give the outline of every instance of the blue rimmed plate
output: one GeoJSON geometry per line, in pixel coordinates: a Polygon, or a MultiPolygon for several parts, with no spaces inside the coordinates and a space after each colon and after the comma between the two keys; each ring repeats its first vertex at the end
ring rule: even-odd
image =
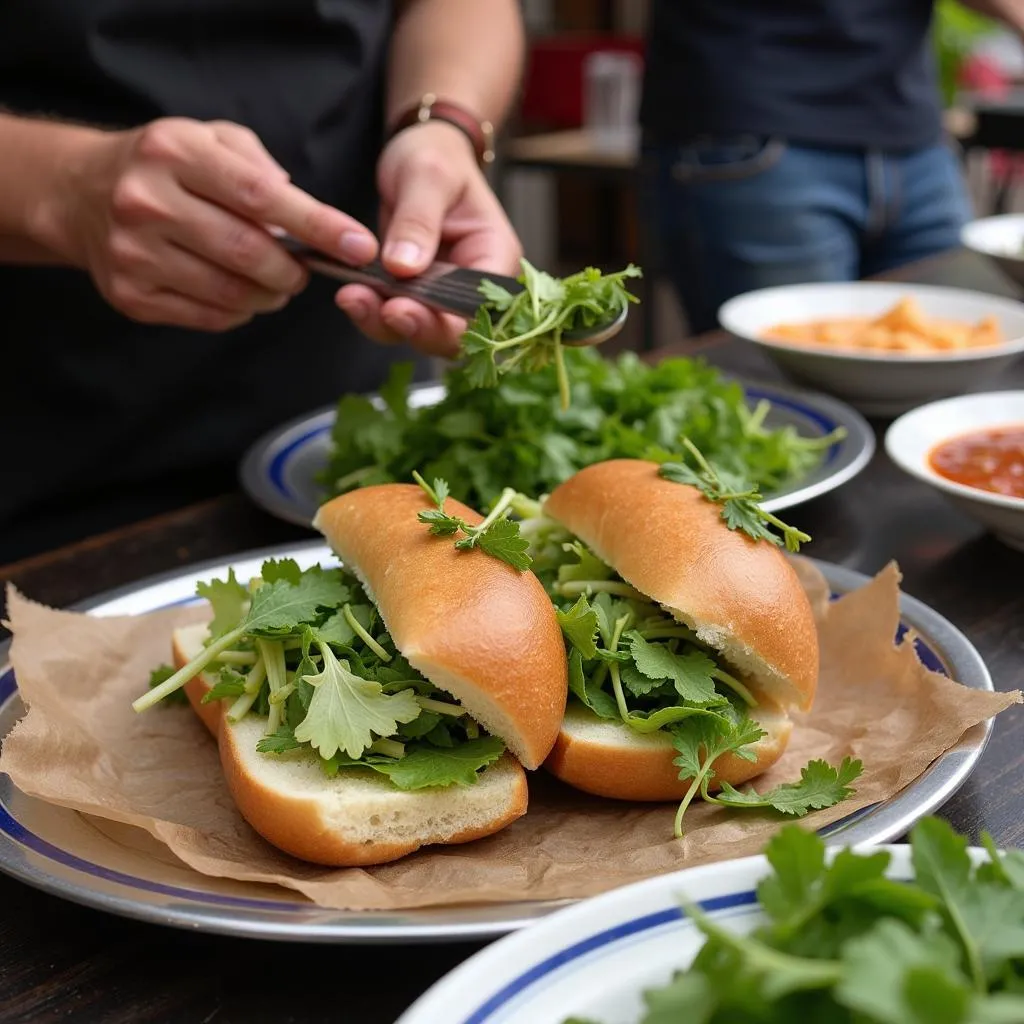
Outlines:
{"type": "MultiPolygon", "coordinates": [[[[636,1024],[644,1017],[643,991],[667,984],[674,971],[687,967],[705,940],[694,924],[679,908],[679,896],[698,905],[715,923],[731,931],[745,933],[765,922],[756,897],[756,886],[771,870],[763,855],[693,868],[626,886],[560,911],[524,933],[509,936],[477,953],[436,983],[400,1017],[396,1024],[561,1024],[576,1016],[604,1024],[636,1024]]],[[[888,877],[905,881],[913,878],[909,847],[881,846],[890,856],[888,877]]],[[[970,854],[976,862],[987,858],[983,851],[973,847],[970,854]]]]}
{"type": "MultiPolygon", "coordinates": [[[[751,404],[766,400],[772,405],[764,424],[773,429],[792,425],[803,437],[820,438],[843,426],[847,436],[830,447],[814,470],[784,489],[766,496],[763,506],[773,513],[805,502],[840,487],[866,467],[876,449],[875,435],[865,419],[848,405],[831,397],[776,385],[740,381],[751,404]]],[[[255,503],[274,516],[307,527],[325,496],[316,478],[328,462],[335,410],[332,406],[288,422],[264,435],[249,448],[241,463],[239,473],[242,488],[255,503]]],[[[418,385],[410,390],[410,405],[417,408],[437,403],[445,393],[441,384],[418,385]]],[[[379,404],[377,395],[370,399],[379,404]]]]}
{"type": "MultiPolygon", "coordinates": [[[[0,870],[48,892],[107,911],[158,923],[196,930],[281,940],[374,943],[457,941],[492,938],[532,924],[565,905],[565,901],[540,901],[393,912],[346,912],[317,907],[288,890],[201,875],[177,860],[164,846],[141,830],[96,819],[24,795],[6,775],[0,775],[0,870]]],[[[988,721],[967,732],[958,744],[891,800],[862,809],[821,831],[834,844],[882,843],[904,834],[916,820],[940,806],[963,784],[980,758],[992,727],[988,721]]],[[[96,616],[139,614],[193,601],[197,582],[233,568],[241,578],[257,574],[265,557],[292,557],[302,566],[335,562],[328,548],[319,541],[255,551],[166,574],[102,595],[76,607],[96,616]]],[[[903,595],[901,632],[912,629],[922,663],[972,688],[992,690],[992,680],[978,652],[954,626],[919,601],[903,595]]],[[[5,737],[23,711],[12,669],[6,664],[6,647],[0,647],[0,738],[5,737]]],[[[836,595],[858,588],[869,580],[864,575],[829,563],[815,562],[836,595]]]]}

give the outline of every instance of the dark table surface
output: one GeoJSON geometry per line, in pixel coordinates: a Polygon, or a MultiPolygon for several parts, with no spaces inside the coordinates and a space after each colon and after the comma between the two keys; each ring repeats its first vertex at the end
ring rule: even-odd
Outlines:
{"type": "MultiPolygon", "coordinates": [[[[477,949],[477,945],[372,948],[287,945],[196,934],[133,922],[62,901],[0,876],[0,1020],[45,1021],[303,1022],[332,1021],[348,1024],[391,1024],[424,990],[477,949]]],[[[904,573],[903,589],[951,619],[978,648],[1000,689],[1024,688],[1024,556],[998,544],[926,487],[898,472],[879,447],[868,469],[838,491],[787,513],[787,518],[813,535],[813,555],[871,574],[895,558],[904,573]]],[[[312,534],[265,516],[238,493],[5,568],[0,573],[36,599],[61,607],[154,573],[246,549],[307,538],[312,534]]],[[[1017,706],[998,717],[993,736],[973,777],[939,812],[974,839],[986,828],[1000,844],[1024,846],[1024,707],[1017,706]]],[[[889,275],[920,282],[948,284],[1017,296],[1015,288],[989,265],[963,252],[889,275]]],[[[750,377],[778,379],[761,355],[715,335],[661,351],[698,351],[715,364],[750,377]]],[[[998,387],[1024,387],[1024,363],[995,382],[998,387]]]]}

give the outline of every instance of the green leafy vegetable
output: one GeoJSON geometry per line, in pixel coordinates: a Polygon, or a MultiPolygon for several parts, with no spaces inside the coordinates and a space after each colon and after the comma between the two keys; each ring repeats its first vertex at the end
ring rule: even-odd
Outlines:
{"type": "Polygon", "coordinates": [[[631,351],[612,359],[591,348],[573,348],[563,352],[573,396],[569,410],[562,409],[557,380],[549,369],[523,370],[500,377],[495,388],[481,390],[469,385],[461,365],[449,369],[443,378],[444,396],[434,405],[411,404],[409,364],[397,364],[381,393],[389,398],[376,404],[364,396],[347,395],[338,402],[328,463],[318,478],[328,496],[378,483],[409,480],[416,469],[427,479],[459,480],[459,495],[471,508],[490,509],[508,486],[520,494],[543,496],[584,465],[615,457],[647,458],[657,462],[678,461],[679,438],[686,435],[717,467],[756,481],[767,494],[790,485],[818,466],[824,453],[843,435],[841,430],[826,437],[799,436],[792,426],[771,429],[763,425],[771,404],[748,402],[742,387],[699,359],[672,358],[650,366],[631,351]]]}
{"type": "Polygon", "coordinates": [[[519,282],[525,287],[515,294],[487,279],[481,284],[482,302],[461,343],[466,356],[462,371],[469,386],[477,388],[495,388],[501,376],[515,368],[537,370],[554,363],[562,410],[569,408],[571,395],[562,339],[566,332],[595,327],[613,321],[628,304],[637,300],[625,287],[625,279],[642,276],[639,268],[630,265],[620,272],[604,275],[596,268],[588,268],[565,279],[557,279],[533,266],[523,258],[519,282]]]}
{"type": "MultiPolygon", "coordinates": [[[[630,1024],[785,1024],[798,1020],[821,1024],[1020,1024],[1024,1019],[1024,955],[1015,934],[1024,921],[1012,875],[1020,852],[1000,853],[988,842],[991,861],[975,866],[967,851],[966,840],[938,818],[925,818],[910,833],[913,875],[907,882],[888,877],[891,855],[886,851],[843,849],[828,859],[824,839],[795,825],[784,825],[764,849],[770,870],[758,885],[757,898],[766,921],[747,934],[735,932],[680,894],[681,904],[705,938],[690,966],[677,970],[666,983],[642,992],[643,1010],[630,1024]],[[974,916],[980,906],[988,908],[980,919],[974,916]]],[[[574,1016],[562,1024],[601,1024],[600,1020],[574,1016]]]]}
{"type": "Polygon", "coordinates": [[[507,488],[492,510],[479,525],[475,526],[458,517],[445,512],[444,503],[450,493],[446,480],[437,478],[432,487],[416,472],[413,476],[436,507],[418,513],[419,522],[429,525],[431,535],[445,536],[464,535],[455,541],[455,547],[460,550],[469,550],[475,547],[521,571],[528,569],[533,561],[527,553],[528,543],[520,534],[519,524],[507,518],[515,492],[507,488]]]}
{"type": "Polygon", "coordinates": [[[556,616],[564,635],[571,645],[576,648],[583,659],[589,660],[597,657],[597,648],[595,640],[598,628],[598,614],[592,609],[585,595],[581,595],[569,610],[556,609],[556,616]]]}
{"type": "Polygon", "coordinates": [[[714,677],[715,663],[711,657],[701,650],[693,649],[683,654],[674,652],[664,644],[648,642],[640,633],[633,631],[626,635],[637,672],[651,680],[671,680],[679,696],[685,701],[699,706],[720,705],[727,703],[726,698],[716,692],[714,677]]]}
{"type": "Polygon", "coordinates": [[[771,513],[764,510],[759,503],[763,498],[757,487],[738,473],[714,467],[687,437],[682,442],[698,465],[695,469],[684,462],[664,462],[659,469],[659,475],[668,480],[698,488],[707,500],[721,505],[721,515],[730,529],[743,531],[755,540],[765,540],[793,552],[799,551],[800,544],[811,540],[808,535],[784,523],[771,513]],[[770,528],[782,530],[781,537],[770,528]]]}
{"type": "Polygon", "coordinates": [[[309,742],[324,759],[331,758],[340,748],[351,758],[356,759],[378,738],[392,736],[400,722],[408,722],[419,716],[420,708],[411,690],[405,690],[393,695],[385,694],[380,684],[360,677],[352,673],[347,662],[338,660],[329,644],[319,642],[318,646],[323,657],[323,669],[318,675],[305,677],[314,690],[306,717],[295,730],[295,738],[301,742],[309,742]]]}
{"type": "Polygon", "coordinates": [[[832,806],[848,798],[853,791],[850,785],[862,773],[862,762],[846,757],[838,768],[821,759],[811,761],[802,769],[800,782],[781,784],[760,795],[751,787],[741,793],[727,782],[722,782],[721,791],[716,797],[709,795],[706,799],[729,807],[770,808],[785,814],[802,815],[813,809],[820,809],[832,806]]]}
{"type": "Polygon", "coordinates": [[[202,672],[213,683],[203,702],[227,700],[226,721],[234,724],[252,713],[263,720],[262,733],[255,750],[270,757],[291,754],[318,762],[328,776],[335,776],[343,768],[366,768],[386,777],[397,790],[472,784],[506,749],[501,739],[486,734],[462,707],[416,671],[396,647],[360,582],[345,569],[301,568],[291,559],[266,560],[240,600],[234,575],[200,584],[199,593],[215,601],[228,618],[240,613],[241,621],[209,641],[180,671],[164,665],[154,672],[148,693],[134,703],[139,711],[161,700],[186,700],[180,686],[202,672]]]}
{"type": "Polygon", "coordinates": [[[250,597],[249,591],[238,581],[233,568],[228,571],[227,579],[198,583],[196,590],[198,596],[206,599],[212,608],[213,616],[209,628],[211,637],[216,638],[235,628],[244,616],[250,597]]]}

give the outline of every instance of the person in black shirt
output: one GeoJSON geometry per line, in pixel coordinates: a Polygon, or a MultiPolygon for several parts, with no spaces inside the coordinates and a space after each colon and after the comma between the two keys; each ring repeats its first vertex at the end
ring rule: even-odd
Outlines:
{"type": "Polygon", "coordinates": [[[489,152],[491,124],[501,123],[517,86],[523,57],[523,30],[517,0],[105,0],[5,0],[0,9],[0,367],[5,435],[0,477],[0,563],[233,487],[238,458],[262,432],[345,393],[379,387],[392,360],[415,358],[420,378],[428,372],[427,354],[453,354],[463,323],[405,299],[382,302],[370,289],[311,279],[272,237],[277,227],[355,264],[379,255],[394,274],[416,273],[436,257],[496,272],[517,272],[520,245],[481,168],[489,152]]]}
{"type": "MultiPolygon", "coordinates": [[[[644,197],[647,225],[663,271],[671,277],[694,331],[714,329],[720,304],[736,294],[762,287],[801,282],[852,279],[873,274],[958,246],[961,226],[972,215],[957,155],[944,137],[930,35],[934,0],[652,0],[641,116],[644,145],[644,197]]],[[[973,0],[971,5],[1024,30],[1024,0],[973,0]]]]}

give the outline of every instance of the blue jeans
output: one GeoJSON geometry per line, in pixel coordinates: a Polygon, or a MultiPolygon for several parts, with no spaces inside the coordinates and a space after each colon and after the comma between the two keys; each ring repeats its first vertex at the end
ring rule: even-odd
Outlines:
{"type": "Polygon", "coordinates": [[[946,144],[901,154],[795,146],[779,139],[750,136],[644,149],[642,203],[649,248],[660,272],[670,278],[695,333],[717,327],[716,309],[730,297],[757,288],[803,282],[849,280],[869,276],[958,246],[960,228],[972,215],[957,156],[946,144]]]}

